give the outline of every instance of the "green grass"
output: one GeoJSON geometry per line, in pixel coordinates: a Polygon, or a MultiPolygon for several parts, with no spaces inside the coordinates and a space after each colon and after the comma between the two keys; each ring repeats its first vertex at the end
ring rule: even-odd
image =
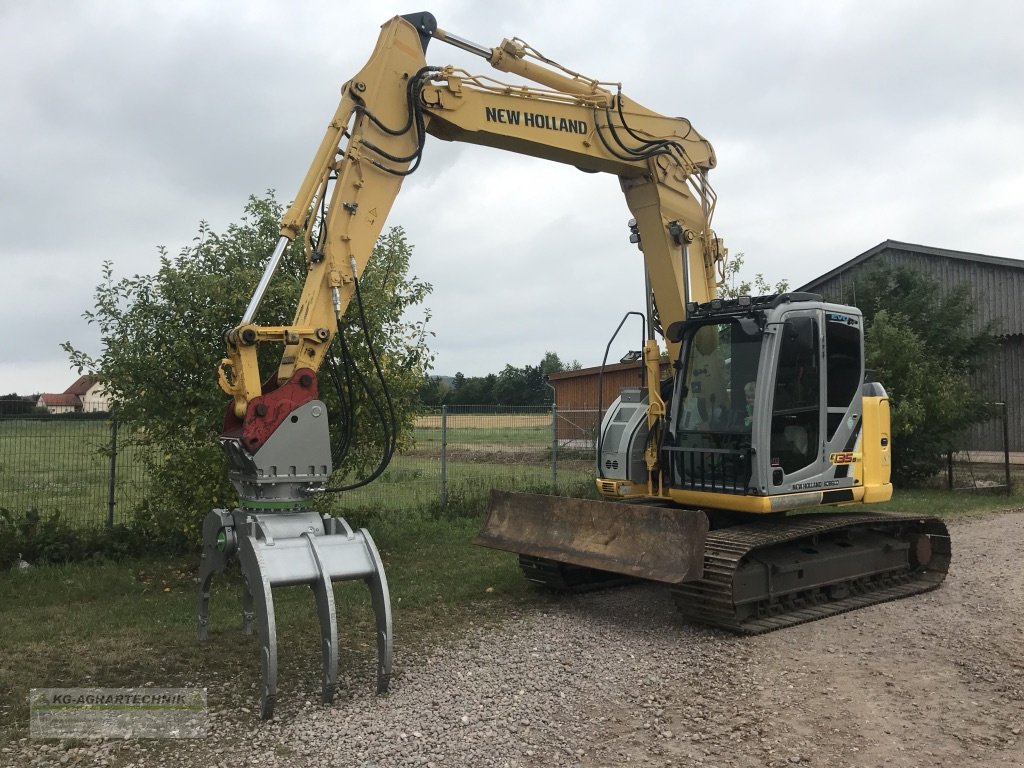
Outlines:
{"type": "MultiPolygon", "coordinates": [[[[202,645],[195,638],[195,579],[198,559],[157,558],[126,562],[45,567],[0,574],[0,601],[4,615],[0,632],[0,740],[25,736],[28,690],[33,687],[206,686],[212,706],[257,707],[259,670],[257,642],[239,632],[240,579],[236,571],[215,580],[211,598],[210,639],[202,645]]],[[[514,556],[472,546],[470,542],[480,523],[479,519],[438,520],[422,516],[383,515],[369,522],[389,575],[397,653],[396,672],[402,674],[402,651],[454,634],[470,624],[496,621],[523,604],[549,599],[521,579],[514,556]]],[[[292,712],[307,699],[316,700],[319,692],[319,637],[312,592],[303,586],[274,590],[278,631],[282,714],[292,712]]],[[[375,656],[373,618],[367,591],[359,581],[335,584],[341,639],[342,682],[345,687],[373,689],[375,656]]]]}
{"type": "MultiPolygon", "coordinates": [[[[450,411],[447,416],[445,437],[450,448],[519,450],[528,451],[543,450],[551,446],[552,432],[550,412],[535,410],[530,412],[489,414],[485,413],[450,411]]],[[[429,447],[438,450],[441,443],[441,419],[439,414],[417,417],[414,435],[418,447],[429,447]]]]}
{"type": "MultiPolygon", "coordinates": [[[[108,504],[110,423],[104,420],[56,419],[26,420],[0,419],[0,506],[18,520],[35,513],[45,518],[57,515],[70,525],[101,525],[107,518],[108,504]]],[[[452,413],[448,416],[447,440],[449,449],[448,476],[450,487],[472,489],[483,483],[512,488],[524,483],[534,488],[550,481],[550,415],[546,413],[502,414],[452,413]]],[[[440,438],[439,417],[425,417],[415,431],[417,448],[396,458],[380,481],[346,496],[350,506],[373,506],[398,511],[435,502],[440,494],[440,438]]],[[[148,480],[143,459],[145,449],[129,444],[123,428],[120,433],[115,494],[115,523],[128,522],[132,508],[143,498],[148,480]]],[[[589,461],[560,460],[559,475],[572,482],[583,472],[591,472],[589,461]]]]}
{"type": "MultiPolygon", "coordinates": [[[[440,461],[436,458],[413,455],[398,455],[380,478],[368,486],[343,494],[340,509],[371,508],[396,511],[437,503],[440,496],[440,461]]],[[[550,490],[552,478],[550,460],[514,462],[515,455],[502,454],[502,461],[448,461],[447,466],[448,496],[485,494],[490,488],[516,489],[531,488],[550,490]]],[[[592,483],[593,469],[591,461],[581,460],[559,461],[558,484],[560,490],[585,482],[592,483]]]]}
{"type": "MultiPolygon", "coordinates": [[[[56,514],[69,523],[80,525],[100,525],[107,519],[109,494],[111,429],[109,421],[86,419],[0,419],[0,507],[18,519],[32,513],[47,517],[56,514]]],[[[124,522],[135,502],[140,499],[148,481],[143,459],[144,449],[131,444],[123,428],[119,435],[115,492],[115,522],[124,522]]]]}
{"type": "Polygon", "coordinates": [[[1024,493],[1017,492],[1010,494],[981,491],[951,491],[943,489],[895,489],[892,501],[874,505],[869,505],[864,508],[899,512],[911,514],[950,517],[1004,509],[1024,509],[1024,493]]]}

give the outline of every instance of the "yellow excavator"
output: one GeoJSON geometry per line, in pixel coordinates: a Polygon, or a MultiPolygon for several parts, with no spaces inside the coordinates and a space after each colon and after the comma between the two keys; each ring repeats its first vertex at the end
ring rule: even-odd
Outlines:
{"type": "Polygon", "coordinates": [[[744,634],[763,632],[934,588],[944,579],[950,557],[949,534],[941,520],[877,512],[811,512],[813,508],[885,501],[891,498],[889,408],[884,388],[864,371],[863,318],[859,310],[804,293],[717,299],[728,252],[711,227],[716,198],[707,176],[717,163],[712,146],[686,118],[662,116],[626,97],[619,86],[566,69],[515,37],[489,49],[440,29],[431,13],[417,13],[386,21],[368,63],[342,87],[341,101],[281,227],[280,240],[239,325],[226,333],[227,355],[219,367],[220,385],[231,398],[221,439],[241,504],[234,510],[215,510],[206,518],[198,600],[198,631],[205,638],[211,577],[237,556],[245,576],[244,627],[259,626],[263,669],[262,713],[269,718],[276,698],[276,639],[271,591],[277,585],[310,584],[316,597],[322,635],[325,701],[330,701],[337,681],[337,646],[332,581],[361,578],[370,586],[377,621],[378,691],[387,689],[392,657],[390,606],[383,567],[369,533],[312,510],[312,498],[327,492],[333,467],[326,405],[319,399],[317,375],[353,302],[362,314],[361,276],[402,184],[419,163],[428,136],[511,151],[617,177],[631,215],[631,239],[643,252],[645,279],[645,387],[624,390],[603,418],[597,446],[597,489],[604,501],[495,492],[477,543],[517,553],[527,578],[560,589],[582,589],[629,577],[668,583],[685,616],[744,634]],[[296,237],[305,241],[306,280],[292,325],[266,327],[255,322],[260,303],[288,243],[296,237]],[[480,57],[523,82],[513,84],[426,61],[427,45],[435,39],[480,57]],[[258,352],[267,343],[283,347],[279,368],[265,380],[259,369],[258,352]]]}

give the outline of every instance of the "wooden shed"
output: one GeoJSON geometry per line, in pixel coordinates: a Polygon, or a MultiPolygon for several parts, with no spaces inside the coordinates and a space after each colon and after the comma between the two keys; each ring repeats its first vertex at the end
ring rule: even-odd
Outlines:
{"type": "MultiPolygon", "coordinates": [[[[643,365],[638,361],[606,365],[603,370],[598,366],[550,374],[549,380],[555,391],[555,400],[558,417],[557,437],[561,443],[583,448],[592,447],[595,443],[601,413],[616,399],[623,388],[644,386],[643,365]]],[[[668,372],[669,368],[666,362],[663,366],[663,378],[668,372]]]]}
{"type": "MultiPolygon", "coordinates": [[[[991,321],[1002,343],[987,366],[974,375],[974,385],[992,402],[1006,402],[1010,452],[1024,452],[1024,411],[1021,394],[1024,383],[1024,261],[887,240],[796,289],[822,294],[826,299],[856,306],[855,279],[860,272],[879,263],[896,267],[908,267],[932,277],[945,289],[967,285],[975,310],[972,321],[975,333],[991,321]]],[[[977,451],[1003,451],[1003,425],[1000,419],[973,428],[967,437],[966,449],[977,451]]]]}

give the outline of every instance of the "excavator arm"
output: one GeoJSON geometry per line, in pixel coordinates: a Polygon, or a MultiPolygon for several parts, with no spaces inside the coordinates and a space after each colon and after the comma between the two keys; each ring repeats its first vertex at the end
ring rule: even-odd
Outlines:
{"type": "MultiPolygon", "coordinates": [[[[341,100],[295,199],[282,220],[280,241],[239,326],[226,333],[228,355],[220,367],[220,385],[232,397],[234,418],[244,421],[263,419],[251,405],[265,394],[256,356],[259,344],[282,343],[283,351],[274,386],[285,384],[299,371],[318,371],[404,179],[418,165],[427,134],[446,140],[479,144],[617,176],[635,225],[659,322],[664,328],[686,316],[686,302],[711,299],[727,254],[710,227],[715,197],[706,177],[716,160],[711,146],[686,119],[662,116],[625,97],[614,84],[602,83],[558,66],[518,40],[505,40],[498,48],[484,48],[438,28],[432,14],[397,16],[384,24],[374,51],[363,69],[343,86],[341,100]],[[254,322],[259,304],[289,240],[304,236],[307,279],[291,326],[262,326],[254,322]],[[530,84],[512,85],[450,67],[428,67],[425,54],[430,39],[442,40],[487,59],[495,68],[525,78],[530,84]]],[[[655,371],[661,357],[652,331],[645,357],[655,371]]],[[[653,419],[665,412],[655,391],[651,409],[653,419]]],[[[676,342],[667,339],[669,354],[676,357],[676,342]]]]}
{"type": "MultiPolygon", "coordinates": [[[[716,162],[711,146],[686,119],[661,116],[625,97],[617,86],[590,79],[555,64],[519,40],[506,40],[494,49],[483,48],[439,29],[432,15],[425,13],[388,20],[366,65],[343,86],[340,101],[297,194],[282,221],[279,241],[239,325],[226,333],[227,355],[219,367],[219,384],[231,397],[220,438],[241,503],[235,510],[212,510],[204,523],[204,549],[197,600],[198,634],[206,637],[211,579],[236,555],[245,575],[244,627],[259,626],[263,672],[261,713],[271,717],[276,696],[277,656],[272,587],[308,583],[316,595],[323,653],[323,701],[332,701],[338,673],[337,638],[332,581],[361,580],[369,586],[377,627],[377,691],[387,690],[392,658],[392,631],[384,567],[368,532],[310,508],[310,497],[326,488],[333,471],[326,405],[319,399],[317,375],[352,299],[359,300],[359,281],[404,179],[418,167],[428,134],[441,139],[479,144],[617,176],[634,220],[634,238],[644,253],[648,290],[648,335],[644,352],[650,392],[646,410],[649,432],[655,435],[667,412],[658,387],[662,355],[654,332],[686,318],[687,303],[711,299],[726,253],[710,227],[715,200],[706,175],[716,162]],[[294,317],[289,325],[269,326],[256,322],[260,304],[289,242],[302,237],[307,275],[294,317]],[[527,84],[511,85],[451,67],[428,66],[425,53],[431,39],[442,40],[487,59],[496,69],[520,76],[527,84]],[[263,383],[257,351],[269,343],[283,347],[278,370],[263,383]]],[[[514,501],[522,514],[509,524],[518,530],[517,550],[543,557],[555,554],[584,568],[615,569],[618,562],[635,562],[628,574],[676,582],[699,576],[707,520],[703,513],[594,502],[552,505],[523,497],[514,501]],[[661,544],[665,557],[647,556],[661,544]]],[[[661,494],[658,443],[652,439],[645,450],[648,494],[661,494]]],[[[677,355],[678,342],[663,332],[670,354],[677,355]]]]}

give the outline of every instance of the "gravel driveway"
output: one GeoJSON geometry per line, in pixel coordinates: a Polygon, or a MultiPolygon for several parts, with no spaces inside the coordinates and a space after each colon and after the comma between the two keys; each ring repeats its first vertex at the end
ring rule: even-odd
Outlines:
{"type": "MultiPolygon", "coordinates": [[[[986,516],[952,524],[954,559],[946,584],[934,592],[758,637],[741,638],[681,623],[665,589],[645,585],[567,598],[548,608],[510,617],[495,628],[470,631],[455,644],[413,656],[399,652],[392,693],[379,699],[355,683],[332,707],[281,698],[278,720],[264,725],[253,712],[212,712],[212,735],[202,742],[110,742],[83,746],[22,742],[0,758],[9,765],[212,766],[337,766],[347,768],[533,766],[837,766],[914,768],[932,766],[1024,766],[1024,563],[1018,543],[1024,541],[1024,511],[986,516]]],[[[369,670],[347,670],[342,679],[371,680],[369,670]]]]}

